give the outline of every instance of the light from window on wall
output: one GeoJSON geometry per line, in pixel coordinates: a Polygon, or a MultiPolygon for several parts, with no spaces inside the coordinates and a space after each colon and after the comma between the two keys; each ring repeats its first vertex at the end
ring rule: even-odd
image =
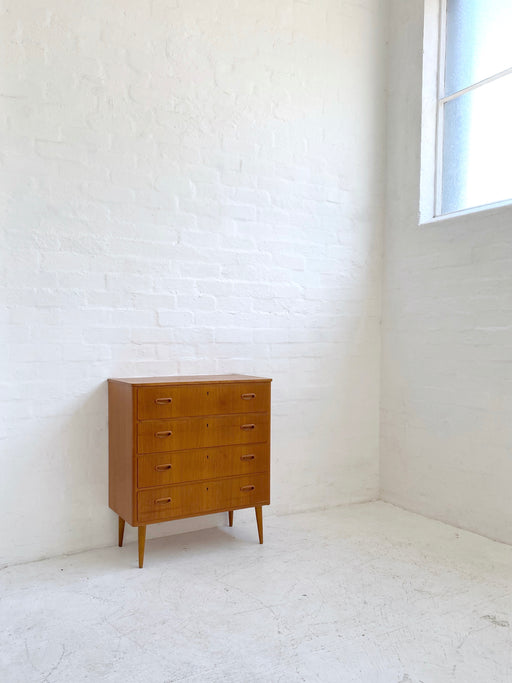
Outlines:
{"type": "Polygon", "coordinates": [[[512,0],[446,0],[445,22],[441,27],[441,57],[440,90],[438,104],[438,133],[437,214],[445,214],[512,199],[512,0]]]}

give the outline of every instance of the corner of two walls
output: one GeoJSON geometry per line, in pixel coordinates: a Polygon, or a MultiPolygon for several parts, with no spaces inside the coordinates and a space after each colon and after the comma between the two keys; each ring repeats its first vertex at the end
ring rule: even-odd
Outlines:
{"type": "Polygon", "coordinates": [[[391,0],[388,93],[387,174],[387,202],[384,253],[381,424],[381,498],[418,513],[512,544],[512,504],[508,488],[512,473],[512,238],[512,207],[451,218],[431,225],[418,226],[422,88],[423,4],[391,0]]]}
{"type": "MultiPolygon", "coordinates": [[[[129,2],[120,9],[115,3],[7,0],[0,15],[5,53],[0,122],[7,140],[1,155],[3,202],[2,322],[5,347],[2,390],[1,565],[113,544],[116,520],[107,507],[107,377],[235,372],[273,376],[273,512],[286,512],[376,498],[378,487],[378,447],[380,303],[384,86],[381,72],[384,48],[382,2],[317,1],[129,2]]],[[[220,522],[219,518],[173,524],[172,532],[220,522]]]]}

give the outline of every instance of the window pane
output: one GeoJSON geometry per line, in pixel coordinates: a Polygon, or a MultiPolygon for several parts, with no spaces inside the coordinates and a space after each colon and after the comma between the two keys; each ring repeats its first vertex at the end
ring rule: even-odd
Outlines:
{"type": "Polygon", "coordinates": [[[442,189],[442,213],[446,213],[505,200],[512,198],[512,73],[447,102],[444,106],[444,123],[442,189]]]}
{"type": "Polygon", "coordinates": [[[446,37],[446,70],[445,95],[451,94],[470,85],[502,71],[512,66],[512,0],[447,0],[446,37]]]}

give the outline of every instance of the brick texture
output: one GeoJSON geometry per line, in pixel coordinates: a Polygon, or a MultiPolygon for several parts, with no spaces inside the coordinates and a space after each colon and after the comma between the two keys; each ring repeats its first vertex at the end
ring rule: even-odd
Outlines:
{"type": "MultiPolygon", "coordinates": [[[[0,152],[2,218],[1,319],[3,328],[1,525],[0,564],[113,543],[116,523],[107,506],[107,377],[161,374],[236,372],[273,376],[273,512],[284,512],[375,498],[378,487],[378,403],[383,144],[385,22],[381,0],[258,0],[142,0],[119,3],[108,0],[4,0],[0,10],[2,57],[0,125],[5,141],[0,152]]],[[[177,523],[164,532],[190,528],[177,523]]]]}

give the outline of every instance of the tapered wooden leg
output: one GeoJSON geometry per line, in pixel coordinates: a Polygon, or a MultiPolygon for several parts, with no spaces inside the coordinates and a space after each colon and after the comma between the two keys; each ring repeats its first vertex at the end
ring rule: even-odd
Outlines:
{"type": "Polygon", "coordinates": [[[139,568],[143,568],[144,554],[145,546],[146,530],[146,526],[138,526],[138,548],[139,568]]]}
{"type": "Polygon", "coordinates": [[[125,524],[125,520],[120,517],[119,516],[118,525],[118,541],[119,547],[123,547],[123,543],[125,524]]]}
{"type": "Polygon", "coordinates": [[[262,511],[262,507],[260,506],[256,506],[255,509],[257,523],[259,539],[260,544],[263,544],[263,528],[262,511]]]}
{"type": "Polygon", "coordinates": [[[229,522],[229,526],[232,527],[233,525],[233,511],[231,510],[229,511],[228,512],[229,522]]]}

